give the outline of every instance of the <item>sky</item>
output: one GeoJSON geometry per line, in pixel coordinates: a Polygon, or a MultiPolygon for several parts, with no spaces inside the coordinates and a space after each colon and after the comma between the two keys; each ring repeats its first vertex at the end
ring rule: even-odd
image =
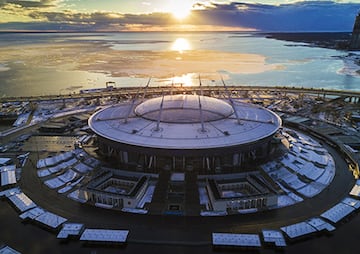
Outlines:
{"type": "Polygon", "coordinates": [[[246,31],[250,30],[261,31],[276,31],[289,32],[312,31],[351,31],[356,17],[360,10],[360,0],[346,1],[293,1],[289,0],[243,1],[232,1],[226,0],[218,1],[196,0],[82,0],[0,0],[0,31],[246,31]]]}

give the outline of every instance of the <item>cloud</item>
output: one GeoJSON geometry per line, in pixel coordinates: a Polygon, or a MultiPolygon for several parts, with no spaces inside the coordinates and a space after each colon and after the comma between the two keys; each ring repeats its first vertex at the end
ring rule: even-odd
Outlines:
{"type": "Polygon", "coordinates": [[[219,24],[230,26],[241,26],[250,27],[258,30],[273,31],[351,31],[355,17],[360,9],[360,4],[354,3],[340,3],[329,1],[308,1],[304,2],[298,2],[290,4],[273,5],[255,4],[251,4],[239,2],[223,3],[213,3],[210,5],[202,6],[201,3],[197,4],[198,10],[193,14],[198,23],[205,23],[214,25],[219,24]]]}
{"type": "Polygon", "coordinates": [[[57,0],[42,0],[38,1],[20,0],[0,0],[0,7],[13,4],[14,5],[25,8],[44,8],[55,7],[57,2],[60,2],[57,0]]]}
{"type": "Polygon", "coordinates": [[[355,17],[360,9],[360,4],[328,1],[308,1],[274,5],[238,2],[199,2],[194,5],[191,15],[180,23],[169,13],[161,13],[135,14],[111,12],[83,12],[72,10],[59,10],[52,7],[62,2],[61,0],[18,1],[12,0],[0,0],[0,16],[6,15],[7,19],[0,20],[0,30],[19,29],[23,25],[22,30],[32,29],[37,30],[67,30],[80,31],[84,30],[91,31],[113,31],[150,29],[160,30],[162,26],[166,30],[179,26],[186,27],[206,27],[206,31],[212,26],[216,30],[221,27],[237,30],[242,27],[262,31],[351,31],[355,17]],[[22,15],[22,19],[16,20],[20,15],[22,15]]]}
{"type": "Polygon", "coordinates": [[[65,11],[61,12],[34,12],[28,15],[35,20],[46,20],[50,23],[56,23],[79,24],[93,24],[95,30],[99,25],[116,24],[124,24],[122,25],[131,24],[154,25],[166,25],[173,24],[170,14],[164,13],[140,14],[142,15],[130,14],[122,14],[110,12],[104,12],[82,13],[70,11],[65,11]]]}

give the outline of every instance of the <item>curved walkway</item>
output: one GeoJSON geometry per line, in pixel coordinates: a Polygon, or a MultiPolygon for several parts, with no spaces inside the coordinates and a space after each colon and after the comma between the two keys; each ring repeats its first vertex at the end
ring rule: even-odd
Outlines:
{"type": "Polygon", "coordinates": [[[283,226],[302,221],[312,217],[318,216],[326,210],[330,208],[347,196],[353,186],[355,181],[344,160],[328,146],[327,148],[331,153],[336,162],[336,176],[331,184],[321,193],[313,198],[289,207],[268,211],[261,213],[229,216],[225,217],[186,217],[166,216],[140,215],[128,214],[115,211],[98,208],[81,204],[71,200],[44,186],[42,182],[36,174],[36,170],[34,162],[36,162],[35,156],[31,155],[29,164],[23,170],[23,176],[20,185],[22,191],[41,207],[66,218],[70,221],[82,223],[89,227],[124,229],[130,229],[129,242],[156,243],[162,244],[166,243],[171,244],[175,242],[192,244],[196,242],[210,242],[211,232],[258,233],[264,228],[271,229],[278,229],[283,226]]]}
{"type": "MultiPolygon", "coordinates": [[[[128,245],[124,252],[133,253],[143,252],[149,245],[154,253],[185,252],[197,250],[204,252],[211,252],[211,232],[241,233],[259,233],[263,229],[275,229],[314,217],[318,216],[339,202],[346,197],[354,185],[355,181],[345,161],[331,147],[326,147],[336,162],[336,175],[332,183],[321,193],[315,197],[292,206],[260,213],[228,216],[224,217],[188,217],[141,215],[130,214],[84,205],[69,199],[48,188],[38,177],[36,168],[37,154],[31,154],[29,162],[23,169],[22,178],[20,185],[21,190],[38,205],[46,210],[67,218],[71,222],[84,223],[86,227],[121,229],[129,229],[128,245]]],[[[6,243],[17,248],[24,253],[89,253],[88,249],[84,248],[79,242],[71,242],[66,245],[59,245],[55,235],[47,232],[33,225],[27,225],[21,224],[17,213],[6,204],[0,211],[0,227],[5,229],[0,234],[0,239],[6,243]],[[42,251],[38,249],[48,248],[42,251]]],[[[328,248],[328,244],[323,243],[331,241],[321,237],[316,239],[291,245],[286,248],[287,252],[296,253],[302,253],[310,247],[316,249],[317,253],[340,253],[339,248],[328,248]],[[326,252],[320,252],[318,245],[321,241],[326,252]]],[[[347,237],[352,238],[353,230],[344,233],[344,227],[354,227],[351,222],[360,220],[356,218],[342,226],[334,233],[334,237],[339,236],[340,245],[348,241],[347,237]]],[[[112,249],[102,249],[101,253],[118,253],[112,249]]],[[[268,253],[265,248],[260,251],[268,253]]],[[[359,252],[354,249],[353,253],[359,252]]]]}

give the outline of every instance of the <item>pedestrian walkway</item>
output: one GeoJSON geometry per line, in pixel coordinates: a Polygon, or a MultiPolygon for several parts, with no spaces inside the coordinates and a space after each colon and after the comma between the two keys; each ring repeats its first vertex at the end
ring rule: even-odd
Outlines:
{"type": "Polygon", "coordinates": [[[163,202],[167,199],[168,184],[170,179],[170,171],[168,171],[162,170],[159,175],[159,179],[156,185],[151,204],[150,203],[149,209],[149,213],[152,214],[161,214],[166,210],[166,206],[167,202],[163,202]]]}
{"type": "Polygon", "coordinates": [[[198,216],[200,213],[200,207],[199,190],[197,182],[197,173],[192,171],[187,171],[185,174],[185,183],[186,181],[185,188],[185,206],[186,212],[185,210],[186,215],[193,216],[198,216]]]}

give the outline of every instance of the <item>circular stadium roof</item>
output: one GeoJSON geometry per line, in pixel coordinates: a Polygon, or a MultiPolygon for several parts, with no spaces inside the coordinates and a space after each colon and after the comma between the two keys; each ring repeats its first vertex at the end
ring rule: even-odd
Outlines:
{"type": "Polygon", "coordinates": [[[172,96],[167,96],[150,99],[138,105],[135,109],[135,114],[148,120],[158,121],[159,117],[161,122],[174,123],[198,123],[202,120],[206,122],[218,120],[229,117],[234,112],[231,106],[227,103],[223,101],[210,97],[190,95],[176,95],[172,96]]]}
{"type": "Polygon", "coordinates": [[[282,120],[274,113],[264,108],[251,104],[234,101],[233,105],[228,101],[204,96],[192,95],[169,95],[143,101],[138,101],[134,105],[130,102],[114,105],[103,109],[93,114],[89,120],[89,126],[96,134],[111,141],[136,146],[163,149],[202,149],[221,148],[233,146],[250,144],[273,135],[279,128],[282,120]]]}

